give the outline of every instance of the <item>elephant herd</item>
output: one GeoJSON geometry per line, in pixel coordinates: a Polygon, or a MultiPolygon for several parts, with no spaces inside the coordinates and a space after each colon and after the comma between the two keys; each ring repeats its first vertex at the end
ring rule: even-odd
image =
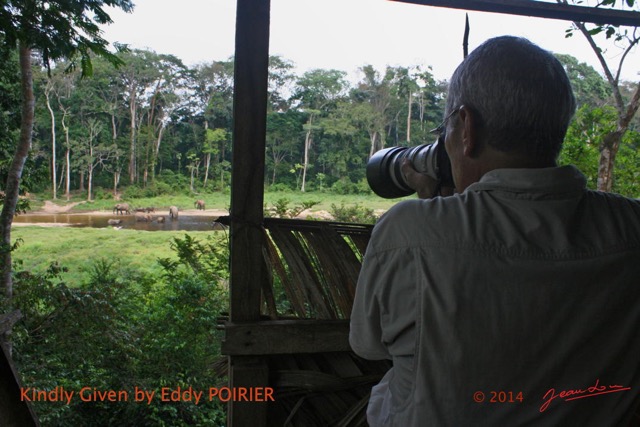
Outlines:
{"type": "MultiPolygon", "coordinates": [[[[155,220],[159,223],[165,222],[165,216],[152,216],[156,211],[154,207],[146,207],[144,208],[136,208],[134,212],[135,220],[138,222],[151,222],[155,220]]],[[[119,203],[114,206],[113,211],[113,215],[129,215],[132,213],[132,209],[128,203],[119,203]]],[[[169,218],[172,220],[177,220],[179,215],[179,210],[177,206],[169,206],[169,218]]],[[[205,210],[205,201],[200,199],[194,202],[194,207],[198,210],[205,210]]],[[[114,219],[110,219],[108,222],[109,225],[118,225],[122,223],[122,220],[114,219]]]]}

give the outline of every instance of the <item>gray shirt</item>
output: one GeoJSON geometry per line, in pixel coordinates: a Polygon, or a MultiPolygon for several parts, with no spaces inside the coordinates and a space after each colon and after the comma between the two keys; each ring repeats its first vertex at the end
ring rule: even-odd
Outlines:
{"type": "Polygon", "coordinates": [[[392,358],[394,367],[372,394],[368,415],[373,425],[422,426],[500,426],[533,425],[594,426],[625,425],[640,391],[640,202],[616,195],[586,190],[584,176],[573,166],[543,169],[502,169],[491,171],[461,194],[428,200],[412,200],[398,203],[376,224],[361,268],[351,320],[350,344],[356,353],[368,359],[392,358]]]}

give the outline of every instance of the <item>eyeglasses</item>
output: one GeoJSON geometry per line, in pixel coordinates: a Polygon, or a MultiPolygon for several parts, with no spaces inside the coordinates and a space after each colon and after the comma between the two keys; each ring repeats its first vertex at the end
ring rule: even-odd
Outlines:
{"type": "Polygon", "coordinates": [[[433,129],[429,131],[430,133],[435,134],[441,134],[446,130],[446,126],[449,119],[455,114],[459,112],[460,108],[455,108],[449,113],[441,123],[440,125],[433,129]]]}

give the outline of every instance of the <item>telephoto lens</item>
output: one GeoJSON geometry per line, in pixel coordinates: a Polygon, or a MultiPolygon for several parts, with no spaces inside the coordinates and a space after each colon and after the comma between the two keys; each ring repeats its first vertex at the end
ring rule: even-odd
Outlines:
{"type": "Polygon", "coordinates": [[[407,196],[415,192],[407,183],[401,170],[401,166],[405,158],[409,159],[418,172],[426,174],[439,181],[441,186],[453,186],[453,181],[450,162],[444,146],[444,132],[434,144],[425,144],[414,147],[392,147],[379,150],[369,159],[366,169],[366,175],[370,188],[379,196],[385,198],[397,198],[407,196]]]}

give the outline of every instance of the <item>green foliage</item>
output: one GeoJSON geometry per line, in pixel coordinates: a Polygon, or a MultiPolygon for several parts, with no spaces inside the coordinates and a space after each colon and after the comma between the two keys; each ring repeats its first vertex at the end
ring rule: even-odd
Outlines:
{"type": "Polygon", "coordinates": [[[611,94],[611,88],[605,79],[592,67],[585,63],[581,63],[574,57],[570,55],[560,54],[555,54],[556,57],[563,65],[571,82],[575,97],[579,108],[586,104],[593,107],[602,105],[611,94]]]}
{"type": "Polygon", "coordinates": [[[357,203],[353,205],[345,206],[343,201],[340,206],[332,203],[330,212],[336,221],[343,222],[369,224],[373,224],[377,221],[377,217],[372,209],[364,207],[357,203]]]}
{"type": "MultiPolygon", "coordinates": [[[[568,130],[559,159],[559,164],[574,164],[586,175],[588,188],[597,189],[598,169],[601,143],[604,136],[616,129],[616,122],[617,112],[612,106],[592,107],[584,104],[577,112],[568,130]]],[[[640,163],[640,134],[636,131],[628,131],[623,137],[617,157],[614,172],[614,178],[613,191],[629,197],[637,197],[640,193],[640,171],[637,167],[640,163]]]]}
{"type": "Polygon", "coordinates": [[[49,67],[50,62],[55,62],[61,59],[71,59],[69,66],[71,70],[80,64],[83,76],[90,76],[93,70],[91,59],[92,55],[102,56],[115,64],[122,64],[121,60],[108,49],[108,42],[101,37],[102,30],[99,25],[112,23],[111,18],[103,8],[107,6],[119,8],[126,12],[132,11],[134,6],[130,0],[100,0],[100,1],[68,3],[54,3],[30,1],[3,2],[0,17],[0,26],[3,30],[4,38],[3,42],[8,46],[15,47],[19,41],[35,48],[41,53],[44,64],[49,67]]]}
{"type": "Polygon", "coordinates": [[[626,196],[640,199],[640,170],[637,165],[640,165],[640,132],[636,131],[628,131],[623,138],[620,148],[617,154],[614,175],[613,191],[626,196]]]}
{"type": "MultiPolygon", "coordinates": [[[[24,214],[29,210],[31,209],[30,202],[29,198],[23,197],[19,197],[16,206],[16,215],[20,214],[24,214]]],[[[5,193],[1,191],[0,192],[0,210],[4,204],[5,200],[5,193]]]]}
{"type": "Polygon", "coordinates": [[[296,218],[304,211],[312,208],[321,203],[321,201],[307,200],[301,202],[290,208],[291,201],[286,198],[279,198],[274,202],[272,207],[264,210],[265,217],[270,217],[274,216],[280,218],[296,218]]]}
{"type": "Polygon", "coordinates": [[[120,269],[115,261],[99,259],[91,265],[87,282],[71,287],[59,279],[65,268],[54,263],[41,275],[19,270],[15,275],[16,290],[15,306],[23,312],[23,318],[14,328],[14,356],[25,385],[39,390],[52,390],[58,386],[76,394],[69,404],[58,402],[38,402],[34,405],[43,425],[175,425],[220,426],[225,424],[224,409],[218,401],[208,401],[208,390],[224,381],[215,370],[219,354],[220,333],[216,330],[217,318],[227,307],[226,285],[228,248],[225,239],[211,237],[204,243],[185,234],[184,239],[175,238],[172,245],[179,259],[162,261],[164,274],[160,277],[139,274],[134,271],[120,269]],[[204,391],[204,397],[198,405],[189,401],[171,402],[161,400],[160,393],[163,387],[204,391]],[[85,402],[78,397],[83,387],[102,391],[113,390],[127,392],[127,400],[85,402]],[[134,401],[135,387],[156,393],[151,403],[134,401]]]}
{"type": "Polygon", "coordinates": [[[584,104],[577,112],[567,132],[561,153],[558,160],[559,164],[572,164],[578,167],[586,176],[588,188],[596,189],[598,174],[599,148],[603,135],[612,129],[615,123],[615,111],[612,107],[594,108],[584,104]]]}
{"type": "Polygon", "coordinates": [[[371,190],[366,179],[367,178],[362,178],[359,182],[355,183],[351,181],[348,177],[343,177],[332,184],[331,191],[337,194],[345,195],[354,194],[371,194],[371,190]]]}

